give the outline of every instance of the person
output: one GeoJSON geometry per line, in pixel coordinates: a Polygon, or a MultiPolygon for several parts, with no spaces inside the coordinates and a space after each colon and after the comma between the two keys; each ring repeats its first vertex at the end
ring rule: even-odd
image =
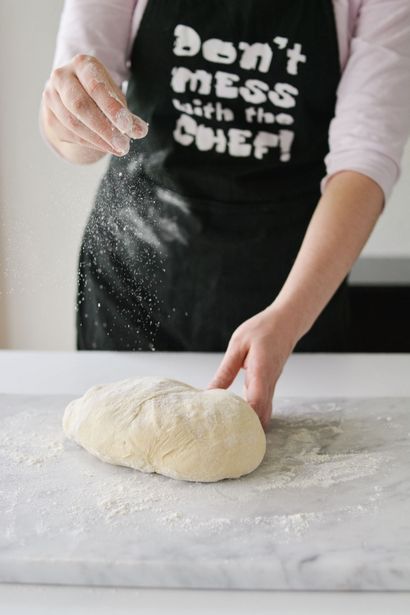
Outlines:
{"type": "Polygon", "coordinates": [[[210,386],[228,388],[242,367],[245,371],[244,394],[266,428],[271,415],[275,385],[292,351],[343,351],[346,347],[349,314],[346,279],[378,219],[400,172],[400,161],[410,127],[410,5],[408,0],[275,0],[172,0],[106,0],[101,6],[90,0],[66,0],[58,36],[54,68],[44,90],[41,108],[41,127],[50,145],[66,160],[79,164],[93,163],[107,154],[112,154],[84,232],[79,263],[77,318],[79,349],[226,351],[210,386]]]}

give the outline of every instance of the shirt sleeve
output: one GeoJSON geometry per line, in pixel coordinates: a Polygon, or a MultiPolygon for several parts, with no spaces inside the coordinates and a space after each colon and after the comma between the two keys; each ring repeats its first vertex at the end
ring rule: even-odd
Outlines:
{"type": "Polygon", "coordinates": [[[410,130],[410,0],[362,0],[351,43],[349,56],[338,87],[335,115],[329,127],[329,152],[325,159],[327,173],[321,183],[322,193],[329,178],[341,170],[354,170],[368,176],[380,185],[387,200],[400,174],[400,163],[410,130]]]}
{"type": "Polygon", "coordinates": [[[128,77],[128,60],[132,43],[132,22],[137,0],[65,0],[57,38],[56,50],[53,64],[54,68],[69,62],[77,53],[86,53],[94,56],[106,66],[116,83],[120,86],[128,77]]]}

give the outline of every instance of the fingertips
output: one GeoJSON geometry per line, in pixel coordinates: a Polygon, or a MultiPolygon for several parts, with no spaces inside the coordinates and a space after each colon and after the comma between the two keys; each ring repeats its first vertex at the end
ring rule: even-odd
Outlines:
{"type": "Polygon", "coordinates": [[[114,135],[112,138],[112,145],[116,151],[116,155],[122,157],[120,156],[125,156],[129,151],[130,147],[130,143],[129,140],[125,140],[122,136],[114,135]]]}
{"type": "Polygon", "coordinates": [[[129,135],[133,138],[138,138],[136,139],[144,138],[148,133],[149,128],[149,124],[137,116],[132,114],[132,122],[133,124],[132,133],[129,135]]]}
{"type": "Polygon", "coordinates": [[[247,384],[246,393],[246,400],[255,410],[260,417],[264,413],[266,406],[268,402],[268,397],[266,389],[263,384],[259,379],[255,377],[254,379],[250,379],[247,384]]]}
{"type": "Polygon", "coordinates": [[[114,121],[115,125],[121,132],[130,136],[133,129],[133,123],[132,119],[131,114],[125,107],[121,107],[114,117],[114,121]]]}
{"type": "Polygon", "coordinates": [[[234,377],[230,378],[226,373],[221,373],[218,371],[207,387],[207,389],[218,389],[216,388],[224,389],[228,388],[233,381],[234,377]]]}
{"type": "Polygon", "coordinates": [[[272,400],[273,396],[272,383],[268,382],[260,372],[253,375],[250,375],[247,371],[245,386],[245,398],[248,404],[254,409],[258,416],[265,431],[268,427],[270,422],[272,411],[272,400]]]}
{"type": "Polygon", "coordinates": [[[224,359],[210,383],[209,382],[208,388],[228,388],[233,381],[235,376],[234,371],[229,361],[224,359]]]}
{"type": "Polygon", "coordinates": [[[114,118],[114,124],[120,131],[128,136],[128,137],[136,139],[144,138],[148,132],[148,124],[144,120],[133,114],[125,107],[122,107],[116,114],[114,118]]]}
{"type": "Polygon", "coordinates": [[[272,417],[272,403],[271,403],[269,404],[268,404],[263,413],[263,414],[260,419],[261,421],[262,426],[265,432],[267,432],[270,426],[271,421],[272,417]]]}
{"type": "Polygon", "coordinates": [[[247,401],[257,414],[263,428],[266,432],[268,429],[270,424],[272,413],[272,402],[263,401],[255,400],[247,400],[247,401]]]}

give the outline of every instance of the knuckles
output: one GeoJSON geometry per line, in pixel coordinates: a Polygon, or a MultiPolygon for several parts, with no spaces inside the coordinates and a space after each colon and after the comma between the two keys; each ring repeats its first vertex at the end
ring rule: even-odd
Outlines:
{"type": "Polygon", "coordinates": [[[49,82],[48,81],[42,93],[42,100],[44,105],[47,106],[50,104],[51,100],[51,94],[49,82]]]}
{"type": "Polygon", "coordinates": [[[63,67],[57,67],[52,70],[50,78],[50,81],[57,85],[57,86],[61,84],[66,73],[66,69],[63,67]]]}
{"type": "Polygon", "coordinates": [[[87,54],[82,53],[78,53],[73,57],[72,62],[75,68],[80,68],[84,66],[86,64],[94,61],[94,57],[87,54]]]}
{"type": "Polygon", "coordinates": [[[73,112],[76,116],[80,116],[87,110],[88,106],[88,102],[86,98],[84,97],[77,97],[72,101],[71,106],[73,112]]]}
{"type": "Polygon", "coordinates": [[[85,54],[79,53],[74,56],[71,61],[67,65],[59,66],[53,69],[51,73],[50,79],[53,83],[57,85],[61,85],[67,76],[67,74],[73,71],[73,66],[75,70],[77,70],[91,63],[95,63],[95,57],[85,54]]]}
{"type": "Polygon", "coordinates": [[[241,344],[243,339],[243,335],[241,331],[239,330],[235,330],[237,331],[234,331],[230,339],[229,344],[231,347],[238,348],[240,344],[241,344]]]}

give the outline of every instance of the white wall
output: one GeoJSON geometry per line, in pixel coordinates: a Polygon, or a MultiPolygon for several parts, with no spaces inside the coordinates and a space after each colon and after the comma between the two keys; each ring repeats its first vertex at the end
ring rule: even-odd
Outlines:
{"type": "MultiPolygon", "coordinates": [[[[81,234],[97,183],[105,164],[89,167],[74,167],[58,159],[43,143],[38,133],[37,122],[38,109],[42,88],[50,70],[59,15],[64,0],[0,0],[0,133],[1,137],[0,160],[0,347],[36,349],[72,349],[75,345],[74,320],[74,303],[77,255],[81,234]]],[[[367,256],[410,256],[410,146],[403,164],[403,175],[386,210],[365,250],[367,256]]]]}
{"type": "Polygon", "coordinates": [[[42,141],[38,131],[38,111],[42,88],[48,76],[53,55],[57,26],[64,0],[0,0],[0,133],[1,137],[0,160],[0,308],[0,346],[12,348],[43,349],[74,349],[74,304],[77,255],[81,234],[97,183],[105,163],[91,167],[76,167],[56,157],[42,141]]]}

